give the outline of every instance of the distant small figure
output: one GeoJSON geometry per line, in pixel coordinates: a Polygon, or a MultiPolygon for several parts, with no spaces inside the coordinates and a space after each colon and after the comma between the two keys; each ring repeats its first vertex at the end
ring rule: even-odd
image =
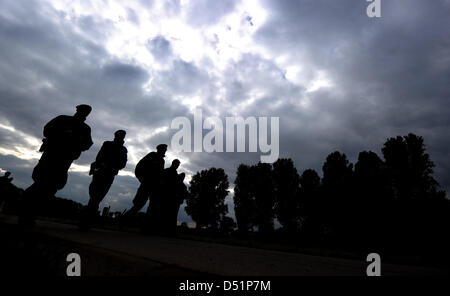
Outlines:
{"type": "Polygon", "coordinates": [[[167,148],[167,144],[158,144],[156,152],[151,152],[139,161],[135,169],[135,175],[141,184],[137,191],[136,195],[133,201],[133,207],[125,213],[125,219],[133,216],[143,208],[149,198],[150,201],[147,211],[147,223],[146,227],[155,223],[157,213],[161,205],[158,192],[161,188],[162,176],[164,169],[164,159],[167,148]]]}
{"type": "Polygon", "coordinates": [[[13,179],[10,172],[5,172],[4,176],[0,176],[0,212],[5,212],[11,214],[18,214],[19,204],[22,198],[24,190],[16,186],[12,183],[13,179]]]}
{"type": "Polygon", "coordinates": [[[3,209],[4,202],[10,197],[8,196],[10,192],[9,188],[13,179],[12,177],[8,177],[11,175],[11,172],[7,171],[8,172],[5,172],[4,176],[0,176],[0,209],[3,209]]]}
{"type": "Polygon", "coordinates": [[[89,230],[93,220],[97,214],[100,202],[102,201],[108,192],[118,172],[126,166],[127,160],[127,148],[123,145],[126,132],[123,130],[119,130],[114,133],[114,141],[105,141],[97,155],[95,162],[91,163],[91,168],[89,174],[93,176],[89,189],[90,200],[82,215],[80,226],[80,230],[89,230]]]}
{"type": "Polygon", "coordinates": [[[8,171],[4,173],[4,176],[1,176],[0,179],[0,183],[1,185],[9,183],[11,183],[13,179],[11,176],[10,178],[11,172],[8,171]]]}
{"type": "Polygon", "coordinates": [[[24,191],[22,210],[19,216],[19,223],[23,225],[29,226],[33,225],[38,209],[46,199],[53,197],[57,191],[63,188],[67,181],[67,173],[73,161],[79,157],[82,151],[86,151],[93,145],[90,127],[84,122],[92,109],[89,105],[82,105],[76,106],[76,112],[74,116],[61,115],[53,119],[45,125],[43,133],[44,137],[40,150],[43,154],[33,171],[32,176],[34,183],[24,191]]]}

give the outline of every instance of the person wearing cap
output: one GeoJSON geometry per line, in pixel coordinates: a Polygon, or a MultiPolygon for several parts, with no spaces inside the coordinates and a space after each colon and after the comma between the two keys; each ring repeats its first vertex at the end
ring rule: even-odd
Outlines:
{"type": "Polygon", "coordinates": [[[82,152],[88,150],[93,144],[91,136],[91,128],[84,122],[92,109],[89,105],[82,105],[76,106],[76,112],[73,116],[61,115],[53,119],[44,126],[43,134],[44,136],[43,143],[39,151],[43,153],[32,174],[33,184],[25,190],[21,214],[19,216],[19,223],[25,225],[29,226],[33,225],[37,210],[45,201],[45,200],[54,196],[56,192],[64,187],[67,181],[67,173],[73,161],[79,158],[82,152]]]}
{"type": "Polygon", "coordinates": [[[133,207],[125,213],[126,217],[130,217],[133,216],[143,208],[148,200],[150,201],[147,211],[147,217],[150,222],[155,218],[156,214],[159,209],[160,205],[158,198],[162,183],[162,177],[164,169],[164,159],[167,148],[167,144],[160,144],[156,147],[157,151],[148,153],[145,157],[140,160],[136,166],[135,170],[135,174],[140,183],[141,183],[133,200],[133,207]]]}
{"type": "Polygon", "coordinates": [[[127,160],[127,148],[123,145],[126,132],[123,130],[119,130],[114,133],[114,141],[105,141],[97,155],[95,162],[91,163],[91,168],[89,174],[93,176],[92,181],[89,187],[89,192],[90,198],[87,206],[84,210],[80,224],[80,230],[89,230],[91,224],[97,213],[100,203],[104,198],[109,190],[118,172],[126,166],[127,160]]]}

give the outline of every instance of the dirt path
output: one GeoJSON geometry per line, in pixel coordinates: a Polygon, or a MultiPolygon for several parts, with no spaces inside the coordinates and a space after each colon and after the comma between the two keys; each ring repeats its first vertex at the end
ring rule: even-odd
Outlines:
{"type": "MultiPolygon", "coordinates": [[[[144,275],[149,274],[172,275],[191,275],[208,274],[241,276],[239,275],[261,276],[336,275],[355,275],[364,276],[367,265],[364,258],[360,261],[298,254],[203,242],[182,239],[153,236],[144,236],[140,234],[111,231],[96,229],[86,233],[78,231],[77,226],[44,221],[38,221],[37,226],[31,233],[35,235],[40,235],[47,238],[42,249],[48,249],[55,245],[61,246],[58,250],[62,259],[65,252],[80,252],[81,259],[86,270],[90,270],[92,274],[129,275],[144,275]]],[[[445,273],[436,269],[386,264],[382,264],[382,275],[437,275],[445,273]]],[[[15,222],[10,217],[7,222],[9,226],[14,226],[15,222]]],[[[60,265],[62,269],[67,263],[62,260],[60,265]]]]}

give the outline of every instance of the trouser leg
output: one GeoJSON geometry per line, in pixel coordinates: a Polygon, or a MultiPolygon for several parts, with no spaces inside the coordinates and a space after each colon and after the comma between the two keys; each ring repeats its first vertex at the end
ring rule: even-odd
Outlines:
{"type": "Polygon", "coordinates": [[[139,212],[145,205],[149,197],[149,188],[145,184],[141,184],[137,191],[135,198],[133,200],[133,204],[132,208],[125,213],[126,216],[133,216],[139,212]]]}
{"type": "Polygon", "coordinates": [[[176,203],[173,208],[172,217],[172,232],[175,233],[176,231],[178,220],[178,214],[180,206],[180,204],[178,203],[176,203]]]}
{"type": "Polygon", "coordinates": [[[46,202],[48,202],[50,198],[54,197],[54,196],[58,189],[51,185],[53,184],[44,184],[39,182],[35,182],[29,187],[25,190],[22,201],[20,207],[19,224],[26,226],[30,226],[34,225],[35,219],[42,209],[46,202]]]}
{"type": "Polygon", "coordinates": [[[33,170],[32,176],[34,183],[26,189],[23,196],[19,218],[19,223],[30,226],[33,225],[38,214],[44,205],[44,203],[49,201],[56,193],[56,192],[64,187],[67,181],[67,172],[72,162],[71,159],[59,154],[52,154],[48,152],[44,152],[39,162],[33,170]]]}
{"type": "Polygon", "coordinates": [[[37,188],[38,190],[37,185],[38,184],[34,183],[24,191],[23,197],[20,203],[19,218],[19,224],[25,226],[30,226],[34,225],[35,217],[36,219],[35,205],[37,197],[36,198],[37,188]]]}
{"type": "Polygon", "coordinates": [[[149,202],[149,206],[147,210],[146,221],[144,228],[149,231],[155,233],[164,233],[167,225],[166,223],[167,219],[164,212],[164,202],[162,194],[160,188],[156,187],[151,191],[149,202]]]}
{"type": "Polygon", "coordinates": [[[89,192],[90,198],[88,204],[88,208],[91,210],[89,211],[95,213],[98,211],[99,205],[104,198],[108,192],[114,180],[114,176],[107,175],[103,174],[95,174],[91,183],[89,187],[89,192]]]}
{"type": "Polygon", "coordinates": [[[87,229],[88,229],[93,222],[98,213],[99,205],[106,195],[110,188],[112,184],[114,179],[114,175],[100,174],[94,174],[92,181],[89,187],[89,192],[90,198],[88,204],[85,208],[82,215],[81,227],[87,229]]]}

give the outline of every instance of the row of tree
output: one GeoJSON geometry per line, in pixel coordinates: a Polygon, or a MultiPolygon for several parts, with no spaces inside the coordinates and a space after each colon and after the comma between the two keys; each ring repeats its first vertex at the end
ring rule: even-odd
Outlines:
{"type": "MultiPolygon", "coordinates": [[[[345,154],[336,151],[328,155],[322,167],[322,178],[313,169],[307,169],[300,175],[291,159],[279,159],[273,164],[261,163],[250,165],[242,164],[238,167],[234,190],[234,204],[238,231],[243,234],[255,231],[261,234],[269,235],[274,232],[276,219],[281,226],[280,231],[288,235],[295,235],[313,243],[323,242],[363,246],[389,246],[403,247],[407,244],[422,245],[436,242],[449,230],[449,202],[445,197],[445,192],[439,190],[439,183],[432,177],[434,165],[426,151],[423,138],[412,134],[403,137],[389,138],[382,147],[383,160],[375,152],[365,151],[361,152],[355,165],[351,164],[345,154]]],[[[211,168],[197,173],[192,179],[186,210],[199,227],[216,229],[233,227],[227,215],[227,207],[224,202],[228,192],[228,177],[222,169],[211,168]]]]}

